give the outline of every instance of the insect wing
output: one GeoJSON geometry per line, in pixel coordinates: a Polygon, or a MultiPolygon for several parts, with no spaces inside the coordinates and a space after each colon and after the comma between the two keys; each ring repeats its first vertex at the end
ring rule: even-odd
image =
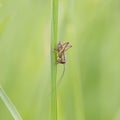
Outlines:
{"type": "Polygon", "coordinates": [[[66,51],[73,46],[69,44],[65,47],[65,51],[66,51]]]}

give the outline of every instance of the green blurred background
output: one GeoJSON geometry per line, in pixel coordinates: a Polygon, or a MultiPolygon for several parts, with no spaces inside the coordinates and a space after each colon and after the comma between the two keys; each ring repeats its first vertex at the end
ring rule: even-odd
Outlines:
{"type": "MultiPolygon", "coordinates": [[[[120,0],[115,0],[59,0],[59,40],[68,41],[74,46],[67,52],[67,61],[65,75],[57,90],[58,94],[57,96],[58,100],[58,120],[120,120],[120,49],[120,0]]],[[[50,120],[50,115],[51,111],[50,104],[50,33],[50,10],[50,6],[51,4],[49,0],[0,0],[0,84],[17,108],[24,120],[50,120]]],[[[0,98],[0,120],[13,120],[13,119],[9,112],[0,98]]],[[[58,65],[58,78],[60,77],[63,67],[62,65],[58,65]]]]}

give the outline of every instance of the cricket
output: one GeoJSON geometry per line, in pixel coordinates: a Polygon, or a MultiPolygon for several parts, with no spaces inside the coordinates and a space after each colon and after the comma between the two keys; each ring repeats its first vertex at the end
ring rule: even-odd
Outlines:
{"type": "Polygon", "coordinates": [[[63,71],[61,76],[58,82],[58,86],[60,83],[60,82],[62,79],[64,75],[65,71],[66,58],[66,54],[65,54],[67,50],[71,48],[73,46],[68,42],[62,43],[60,40],[58,44],[57,45],[57,49],[56,47],[55,51],[57,54],[57,58],[56,63],[59,64],[63,64],[63,71]]]}

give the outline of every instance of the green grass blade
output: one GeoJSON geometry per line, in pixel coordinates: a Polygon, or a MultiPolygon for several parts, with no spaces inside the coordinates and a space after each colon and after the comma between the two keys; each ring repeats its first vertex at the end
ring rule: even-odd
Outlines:
{"type": "Polygon", "coordinates": [[[22,120],[22,119],[16,108],[10,100],[8,96],[6,94],[4,90],[0,87],[0,97],[4,103],[11,114],[13,116],[14,120],[22,120]]]}
{"type": "Polygon", "coordinates": [[[57,120],[57,98],[56,83],[57,71],[56,58],[57,58],[56,54],[53,53],[54,49],[56,48],[58,35],[58,0],[52,0],[51,3],[51,11],[52,9],[51,13],[52,11],[51,16],[51,89],[52,93],[51,98],[51,120],[57,120]]]}

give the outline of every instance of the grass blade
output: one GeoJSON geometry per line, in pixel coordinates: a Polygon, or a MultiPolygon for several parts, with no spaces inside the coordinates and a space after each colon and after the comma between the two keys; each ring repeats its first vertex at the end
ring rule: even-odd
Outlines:
{"type": "Polygon", "coordinates": [[[8,96],[7,96],[5,92],[2,88],[1,86],[0,89],[0,97],[4,103],[11,114],[13,116],[14,120],[22,120],[22,119],[16,108],[10,100],[8,96]]]}
{"type": "Polygon", "coordinates": [[[56,85],[57,69],[56,60],[57,58],[56,54],[53,53],[54,49],[56,48],[58,35],[58,0],[51,0],[51,13],[52,11],[51,16],[51,89],[52,93],[51,98],[51,120],[57,120],[57,96],[56,85]]]}

